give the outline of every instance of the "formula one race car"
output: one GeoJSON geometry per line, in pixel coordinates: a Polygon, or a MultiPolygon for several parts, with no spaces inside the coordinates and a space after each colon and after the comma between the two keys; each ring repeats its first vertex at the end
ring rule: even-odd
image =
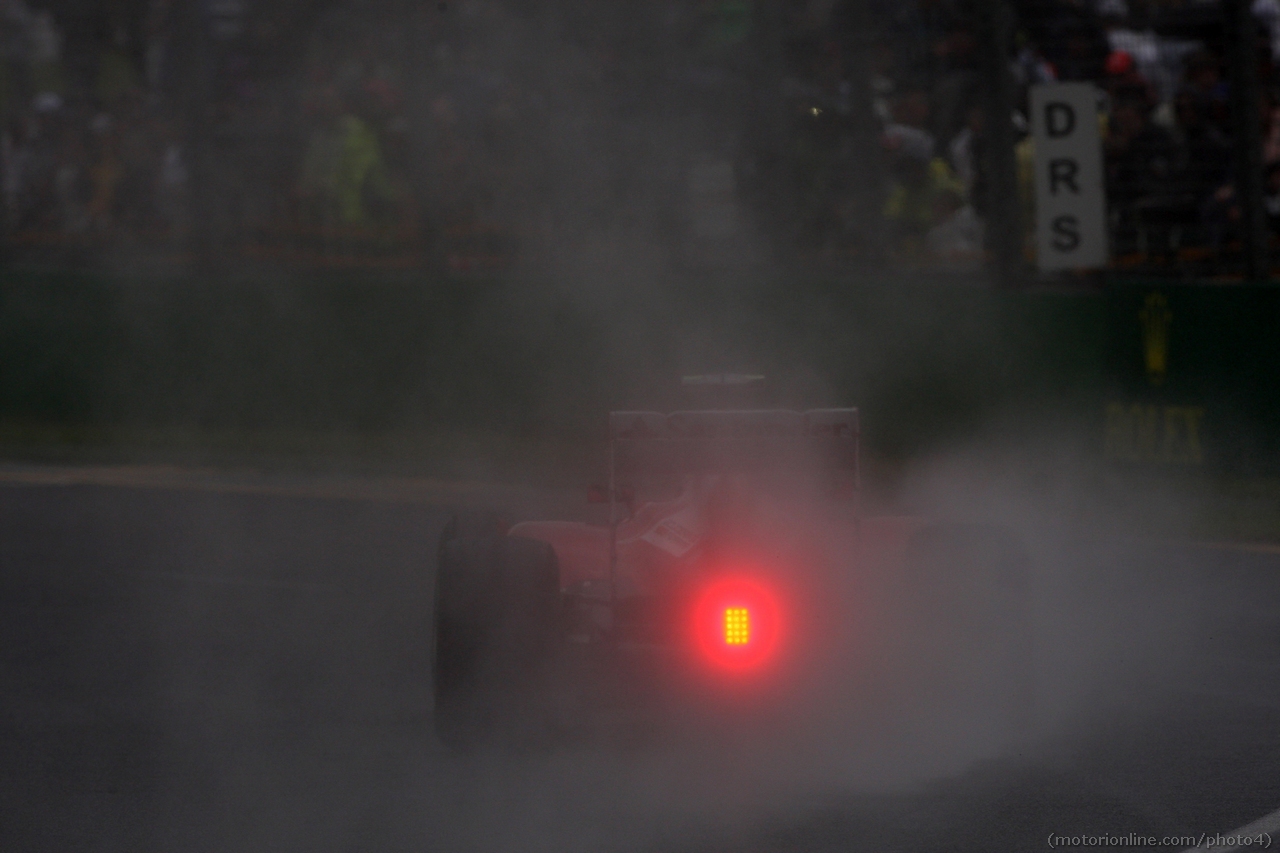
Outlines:
{"type": "Polygon", "coordinates": [[[526,521],[505,529],[492,516],[457,514],[441,536],[434,605],[434,722],[438,738],[452,749],[576,736],[602,719],[657,719],[678,714],[717,721],[767,710],[775,716],[832,683],[871,697],[898,696],[946,706],[979,695],[1014,723],[1030,715],[1032,671],[1026,554],[1013,535],[994,527],[932,523],[910,516],[859,516],[859,428],[857,409],[616,411],[609,416],[609,485],[595,489],[594,500],[608,510],[602,524],[568,520],[526,521]]]}

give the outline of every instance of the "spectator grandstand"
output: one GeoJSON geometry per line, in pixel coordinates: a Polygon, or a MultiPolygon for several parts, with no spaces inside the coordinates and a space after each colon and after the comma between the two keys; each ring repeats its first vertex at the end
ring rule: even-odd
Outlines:
{"type": "Polygon", "coordinates": [[[61,0],[4,0],[0,5],[0,144],[3,241],[8,260],[101,265],[142,258],[181,264],[214,258],[302,266],[359,266],[487,272],[546,253],[591,228],[642,232],[677,264],[804,258],[834,265],[870,262],[969,270],[987,261],[994,205],[991,116],[1011,121],[1025,261],[1033,254],[1028,87],[1051,81],[1090,81],[1099,91],[1112,266],[1182,275],[1240,275],[1249,188],[1261,193],[1270,222],[1280,221],[1280,92],[1271,68],[1280,52],[1280,1],[1252,0],[1260,125],[1260,170],[1242,160],[1229,0],[1012,0],[1012,43],[995,42],[984,20],[996,0],[670,0],[593,5],[584,0],[350,4],[332,0],[140,0],[113,4],[61,0]],[[1014,99],[992,110],[985,52],[1003,50],[1014,99]]]}

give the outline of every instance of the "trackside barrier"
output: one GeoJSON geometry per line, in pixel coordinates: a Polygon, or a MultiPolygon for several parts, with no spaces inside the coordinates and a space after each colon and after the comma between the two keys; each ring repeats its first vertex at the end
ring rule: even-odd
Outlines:
{"type": "Polygon", "coordinates": [[[824,404],[856,404],[864,413],[864,444],[875,457],[904,458],[971,437],[1012,412],[1029,424],[1069,424],[1116,467],[1168,471],[1280,471],[1280,351],[1273,342],[1280,288],[1260,285],[1198,286],[1118,278],[1091,292],[1005,292],[932,280],[870,275],[851,280],[782,277],[725,301],[726,283],[673,285],[646,315],[625,318],[647,334],[617,333],[610,320],[558,289],[516,279],[465,283],[394,277],[209,280],[150,280],[10,271],[0,274],[0,424],[97,429],[130,428],[365,432],[449,430],[547,439],[602,436],[602,414],[614,408],[680,408],[680,401],[653,395],[665,387],[677,395],[679,369],[669,358],[709,328],[744,328],[738,350],[770,358],[783,348],[790,364],[760,364],[773,378],[789,367],[824,379],[824,404]],[[616,341],[640,339],[645,347],[623,351],[616,341]],[[759,352],[761,340],[793,343],[759,352]]]}

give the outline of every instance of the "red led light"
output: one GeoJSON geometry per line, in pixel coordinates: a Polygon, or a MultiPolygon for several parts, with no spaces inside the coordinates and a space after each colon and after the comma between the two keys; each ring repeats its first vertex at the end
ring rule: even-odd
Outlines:
{"type": "Polygon", "coordinates": [[[777,596],[768,586],[751,578],[723,575],[712,580],[698,593],[693,610],[693,626],[697,645],[706,660],[722,669],[736,671],[754,669],[768,662],[776,653],[782,629],[782,619],[777,596]]]}
{"type": "Polygon", "coordinates": [[[726,645],[747,645],[750,641],[750,610],[745,607],[727,607],[724,611],[724,641],[726,645]]]}

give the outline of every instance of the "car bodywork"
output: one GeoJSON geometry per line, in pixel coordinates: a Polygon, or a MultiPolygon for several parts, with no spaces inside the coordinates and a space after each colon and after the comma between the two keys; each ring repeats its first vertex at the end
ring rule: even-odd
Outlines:
{"type": "Polygon", "coordinates": [[[437,733],[456,744],[471,720],[492,712],[529,719],[566,704],[597,705],[602,683],[624,686],[603,703],[639,708],[668,686],[685,695],[728,697],[739,706],[780,698],[784,704],[833,682],[872,684],[878,666],[944,683],[949,677],[961,691],[979,683],[956,660],[980,665],[1010,672],[1021,686],[1026,665],[1025,560],[1009,536],[978,527],[945,526],[914,516],[863,516],[859,504],[860,423],[857,409],[761,409],[612,412],[609,421],[609,479],[596,493],[609,512],[604,524],[573,520],[526,521],[478,537],[445,531],[436,593],[437,733]],[[576,699],[522,705],[503,695],[516,681],[549,692],[576,699]]]}
{"type": "MultiPolygon", "coordinates": [[[[858,561],[872,546],[882,558],[904,543],[916,521],[906,517],[868,520],[865,543],[858,511],[860,427],[856,408],[799,410],[613,411],[609,423],[609,482],[599,493],[608,504],[608,522],[602,525],[576,521],[527,521],[510,528],[510,536],[546,541],[555,551],[572,637],[581,644],[699,645],[706,657],[730,667],[733,660],[767,660],[768,654],[719,656],[707,636],[706,618],[718,618],[727,633],[730,602],[721,613],[703,618],[697,613],[718,586],[729,597],[755,599],[744,618],[771,625],[770,637],[748,630],[742,643],[721,632],[718,641],[727,646],[793,645],[796,621],[783,625],[782,610],[796,610],[817,562],[858,561]],[[754,586],[759,592],[733,591],[734,584],[754,586]]],[[[803,623],[813,624],[812,607],[804,602],[803,623]]]]}

